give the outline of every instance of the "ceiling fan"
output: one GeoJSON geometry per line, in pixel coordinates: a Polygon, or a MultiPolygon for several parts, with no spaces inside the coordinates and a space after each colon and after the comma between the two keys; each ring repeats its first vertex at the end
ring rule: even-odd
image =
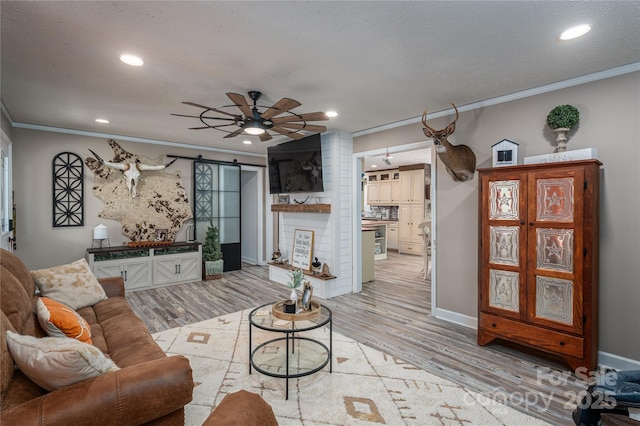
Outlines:
{"type": "Polygon", "coordinates": [[[318,112],[299,114],[289,111],[301,105],[298,101],[288,98],[283,98],[270,107],[256,104],[258,100],[262,97],[262,93],[258,91],[248,91],[249,98],[254,102],[251,107],[244,95],[233,93],[225,93],[234,104],[215,108],[191,102],[181,102],[184,104],[204,109],[199,115],[171,114],[175,116],[197,118],[202,122],[203,126],[189,128],[197,130],[213,128],[228,133],[224,138],[236,137],[242,133],[259,136],[260,140],[264,142],[272,139],[272,135],[268,131],[274,132],[295,139],[299,139],[305,136],[301,131],[314,132],[326,132],[326,126],[308,124],[308,121],[324,121],[330,118],[323,112],[318,112]],[[234,113],[224,110],[235,106],[240,110],[241,114],[234,113]],[[227,122],[221,125],[220,122],[227,122]]]}

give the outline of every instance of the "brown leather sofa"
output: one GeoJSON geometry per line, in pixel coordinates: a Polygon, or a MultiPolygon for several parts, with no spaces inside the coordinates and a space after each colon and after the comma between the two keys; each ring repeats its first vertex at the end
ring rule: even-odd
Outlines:
{"type": "Polygon", "coordinates": [[[36,287],[29,271],[20,259],[8,251],[0,250],[0,302],[1,308],[0,361],[0,424],[7,425],[184,425],[184,406],[191,401],[193,388],[192,370],[186,357],[180,356],[167,357],[153,339],[141,319],[136,316],[124,297],[124,283],[120,277],[100,280],[109,299],[77,311],[91,326],[93,344],[110,357],[121,369],[50,392],[39,387],[17,369],[7,347],[6,330],[38,337],[45,337],[36,315],[36,287]]]}

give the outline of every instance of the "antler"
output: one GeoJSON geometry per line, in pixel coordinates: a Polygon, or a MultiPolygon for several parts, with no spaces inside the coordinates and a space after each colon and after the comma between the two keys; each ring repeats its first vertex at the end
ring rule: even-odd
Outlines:
{"type": "MultiPolygon", "coordinates": [[[[427,128],[433,132],[437,132],[437,130],[431,127],[426,123],[427,109],[424,110],[422,117],[422,124],[427,128]]],[[[445,128],[451,125],[455,124],[455,123],[459,117],[459,113],[455,105],[456,104],[451,103],[456,113],[456,116],[454,120],[447,126],[445,126],[445,128]]]]}
{"type": "Polygon", "coordinates": [[[93,150],[89,149],[89,150],[96,158],[100,163],[108,167],[124,171],[128,170],[129,166],[127,163],[115,163],[108,161],[104,160],[93,151],[93,150]]]}

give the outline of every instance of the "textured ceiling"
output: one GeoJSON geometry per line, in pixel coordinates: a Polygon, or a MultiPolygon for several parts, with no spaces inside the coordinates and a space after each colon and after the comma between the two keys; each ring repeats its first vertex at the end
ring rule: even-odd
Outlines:
{"type": "Polygon", "coordinates": [[[426,107],[434,112],[448,108],[451,101],[460,106],[640,61],[640,1],[593,2],[557,1],[340,2],[318,1],[245,2],[132,1],[116,2],[1,1],[1,99],[13,122],[80,130],[264,154],[265,147],[286,139],[277,138],[266,144],[251,136],[254,145],[242,145],[243,136],[227,139],[218,130],[187,130],[199,124],[198,120],[175,117],[169,113],[197,114],[201,111],[179,103],[185,100],[212,106],[229,105],[225,92],[263,91],[262,104],[269,105],[286,96],[302,102],[296,113],[336,109],[340,115],[327,123],[328,128],[356,132],[419,116],[426,107]],[[567,26],[587,22],[595,27],[586,37],[569,42],[558,42],[556,36],[567,26]],[[125,51],[141,55],[147,63],[138,69],[123,65],[117,57],[125,51]],[[102,126],[92,121],[98,117],[108,118],[112,124],[102,126]]]}

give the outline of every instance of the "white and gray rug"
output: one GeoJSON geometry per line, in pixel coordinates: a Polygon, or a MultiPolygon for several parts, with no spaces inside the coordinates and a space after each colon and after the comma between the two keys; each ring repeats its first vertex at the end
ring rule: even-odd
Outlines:
{"type": "MultiPolygon", "coordinates": [[[[154,334],[154,338],[168,355],[181,354],[189,358],[195,383],[193,400],[185,409],[187,426],[200,425],[225,395],[242,389],[260,394],[272,407],[281,426],[298,425],[484,425],[546,425],[547,423],[482,396],[448,380],[436,376],[388,355],[333,332],[333,372],[329,374],[329,366],[312,375],[289,381],[289,399],[285,401],[285,380],[266,376],[254,370],[249,374],[248,309],[198,323],[168,330],[154,334]]],[[[253,328],[253,348],[257,343],[280,336],[253,328]]],[[[306,333],[328,345],[329,329],[325,327],[306,333]]],[[[283,349],[266,347],[264,351],[283,349]]]]}

